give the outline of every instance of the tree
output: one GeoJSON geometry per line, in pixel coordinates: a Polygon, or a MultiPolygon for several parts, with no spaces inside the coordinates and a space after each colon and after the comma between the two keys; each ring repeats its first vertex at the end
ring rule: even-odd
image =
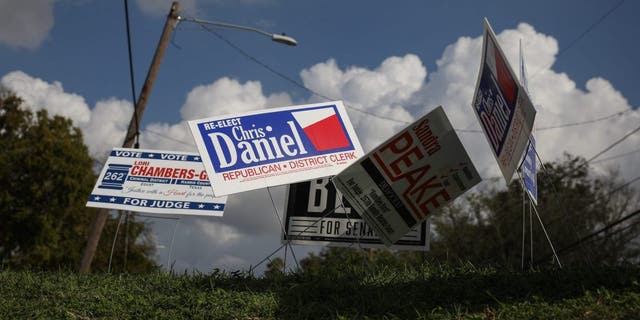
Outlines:
{"type": "MultiPolygon", "coordinates": [[[[640,255],[640,243],[636,240],[640,232],[639,194],[613,172],[597,177],[590,175],[588,162],[582,158],[565,155],[564,161],[546,164],[544,172],[539,173],[538,186],[539,199],[537,209],[563,265],[584,265],[615,264],[623,262],[637,262],[640,255]]],[[[382,250],[363,250],[344,248],[325,248],[318,254],[312,253],[301,261],[303,271],[309,273],[331,273],[340,274],[354,267],[375,265],[394,266],[410,265],[417,266],[427,261],[449,264],[461,264],[487,265],[512,268],[520,268],[522,260],[523,191],[517,179],[505,190],[492,190],[470,194],[437,212],[430,218],[432,223],[430,251],[425,253],[421,252],[382,250]]],[[[529,265],[548,264],[552,262],[552,252],[537,218],[533,212],[533,239],[534,259],[530,262],[529,229],[527,225],[525,263],[529,265]]],[[[528,206],[525,206],[527,223],[529,223],[528,206]]]]}
{"type": "MultiPolygon", "coordinates": [[[[588,162],[583,158],[566,155],[563,162],[546,164],[546,171],[539,173],[539,201],[537,209],[553,244],[559,252],[559,258],[563,264],[594,264],[607,263],[611,264],[638,259],[638,244],[632,241],[640,232],[638,216],[604,234],[590,239],[588,243],[582,239],[606,226],[611,225],[639,207],[637,193],[627,185],[619,189],[623,184],[615,173],[600,177],[591,177],[588,162]]],[[[448,207],[433,217],[436,237],[432,242],[432,257],[447,261],[458,260],[481,264],[494,264],[516,267],[520,267],[522,254],[523,191],[517,180],[510,184],[507,190],[493,191],[467,196],[465,200],[448,207]]],[[[528,261],[530,247],[526,249],[527,263],[548,263],[553,253],[534,212],[533,214],[533,237],[534,261],[528,261]]],[[[526,239],[527,247],[530,241],[528,233],[526,239]]]]}
{"type": "MultiPolygon", "coordinates": [[[[86,208],[85,204],[95,182],[96,177],[92,170],[93,162],[83,141],[82,132],[72,125],[71,120],[58,116],[50,117],[45,109],[34,113],[22,107],[22,100],[14,94],[5,91],[0,96],[0,186],[0,265],[50,269],[65,268],[74,269],[79,261],[95,209],[86,208]]],[[[132,245],[133,256],[142,255],[148,266],[153,249],[143,240],[141,245],[132,245]]],[[[138,224],[131,228],[130,235],[135,239],[144,232],[144,227],[138,224]]],[[[102,255],[109,252],[111,248],[110,244],[101,244],[102,255]]]]}
{"type": "Polygon", "coordinates": [[[267,269],[265,270],[264,275],[267,278],[275,278],[282,277],[284,274],[284,267],[285,267],[283,258],[277,257],[273,259],[267,264],[267,269]]]}

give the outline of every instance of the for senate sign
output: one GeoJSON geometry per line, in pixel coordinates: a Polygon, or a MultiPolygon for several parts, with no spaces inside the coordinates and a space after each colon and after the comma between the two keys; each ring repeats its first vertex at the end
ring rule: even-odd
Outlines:
{"type": "Polygon", "coordinates": [[[218,196],[334,175],[361,156],[363,152],[343,105],[340,101],[269,109],[243,114],[219,116],[204,119],[189,121],[189,125],[194,137],[216,195],[218,196]]]}
{"type": "MultiPolygon", "coordinates": [[[[340,192],[335,189],[329,178],[319,178],[290,185],[285,215],[285,223],[282,241],[298,245],[333,246],[345,247],[378,248],[384,247],[383,242],[372,227],[367,224],[343,196],[340,192]]],[[[405,250],[416,250],[425,251],[429,249],[429,234],[430,226],[427,219],[420,224],[413,228],[392,246],[392,249],[405,250]]]]}
{"type": "Polygon", "coordinates": [[[87,202],[87,207],[95,207],[153,213],[222,216],[225,207],[226,197],[215,197],[200,157],[196,154],[171,151],[165,151],[119,148],[114,148],[107,161],[87,202]]]}
{"type": "Polygon", "coordinates": [[[443,107],[438,107],[386,141],[333,178],[334,184],[354,208],[376,232],[387,246],[397,242],[401,238],[412,228],[431,214],[457,197],[481,181],[480,177],[444,112],[443,107]]]}

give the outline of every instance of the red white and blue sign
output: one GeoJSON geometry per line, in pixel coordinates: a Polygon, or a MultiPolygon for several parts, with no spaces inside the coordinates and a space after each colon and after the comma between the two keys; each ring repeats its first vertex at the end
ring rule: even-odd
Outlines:
{"type": "Polygon", "coordinates": [[[287,184],[334,175],[364,154],[341,100],[314,104],[268,109],[243,114],[219,116],[203,119],[189,121],[189,125],[204,163],[216,196],[225,195],[272,186],[287,184]]]}
{"type": "Polygon", "coordinates": [[[528,144],[528,139],[532,129],[536,111],[526,92],[517,81],[516,77],[497,42],[495,35],[487,20],[484,19],[484,30],[483,55],[472,106],[496,158],[505,180],[509,183],[528,144]]]}
{"type": "Polygon", "coordinates": [[[93,190],[88,199],[87,206],[112,209],[167,214],[180,214],[214,216],[222,216],[225,207],[226,197],[215,197],[199,154],[170,151],[165,151],[119,148],[114,148],[110,154],[93,190]]]}

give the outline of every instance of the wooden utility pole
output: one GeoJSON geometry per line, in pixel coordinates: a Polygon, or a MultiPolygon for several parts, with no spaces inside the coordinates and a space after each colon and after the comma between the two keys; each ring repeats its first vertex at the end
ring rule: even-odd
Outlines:
{"type": "MultiPolygon", "coordinates": [[[[157,47],[149,70],[136,105],[134,106],[135,110],[130,122],[129,127],[122,146],[125,148],[129,148],[133,145],[140,121],[146,108],[146,104],[155,80],[156,75],[169,42],[171,32],[178,21],[179,17],[179,3],[174,0],[168,15],[157,47]]],[[[79,268],[79,273],[89,273],[91,265],[93,259],[104,227],[109,214],[108,209],[100,209],[97,214],[92,224],[79,268]]]]}

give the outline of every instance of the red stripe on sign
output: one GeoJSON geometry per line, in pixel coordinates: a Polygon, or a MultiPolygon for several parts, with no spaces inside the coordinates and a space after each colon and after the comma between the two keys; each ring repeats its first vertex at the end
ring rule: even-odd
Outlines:
{"type": "Polygon", "coordinates": [[[501,88],[509,104],[514,105],[517,93],[517,87],[516,83],[509,72],[508,68],[505,62],[501,56],[498,50],[494,50],[496,66],[498,84],[501,88]]]}
{"type": "Polygon", "coordinates": [[[303,128],[305,133],[317,151],[322,151],[347,147],[350,145],[349,141],[336,114],[328,117],[315,123],[303,128]]]}

